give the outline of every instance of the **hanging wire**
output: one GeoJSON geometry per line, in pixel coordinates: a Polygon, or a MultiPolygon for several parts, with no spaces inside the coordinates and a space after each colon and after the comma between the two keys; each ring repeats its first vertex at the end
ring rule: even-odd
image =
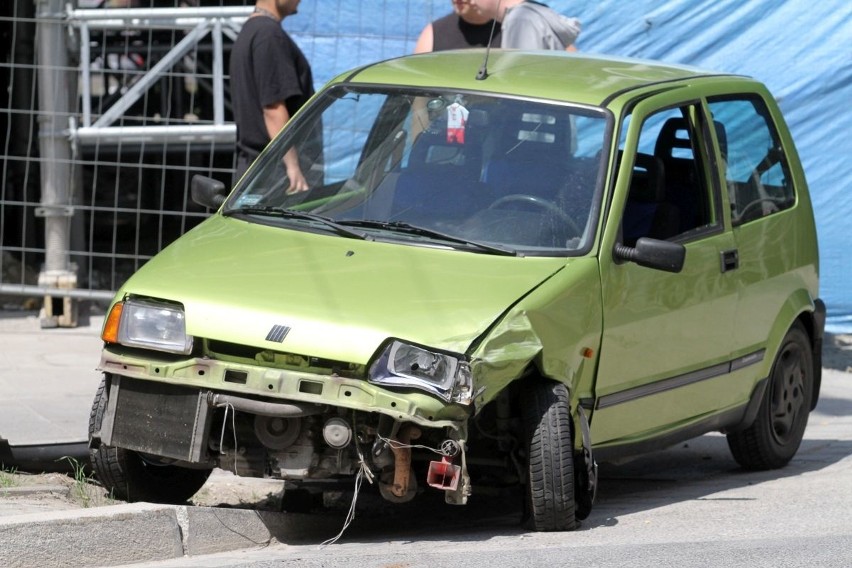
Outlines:
{"type": "MultiPolygon", "coordinates": [[[[361,449],[360,444],[356,441],[355,445],[359,460],[359,468],[355,478],[353,498],[346,516],[343,527],[337,535],[321,543],[319,547],[321,549],[337,542],[343,535],[355,518],[356,505],[361,486],[365,477],[371,485],[375,476],[368,466],[361,449]]],[[[404,444],[398,441],[383,436],[377,433],[376,437],[393,449],[400,449],[405,448],[426,450],[445,457],[452,457],[458,454],[462,448],[460,444],[453,440],[447,440],[438,448],[416,444],[404,444]]],[[[353,426],[357,424],[353,415],[353,426]]]]}
{"type": "Polygon", "coordinates": [[[354,490],[354,494],[342,528],[337,535],[321,543],[319,548],[322,549],[338,541],[353,521],[355,517],[356,507],[357,501],[363,480],[366,479],[371,485],[374,480],[374,475],[368,466],[365,460],[359,444],[356,441],[355,445],[359,460],[359,468],[355,478],[354,490]]]}
{"type": "Polygon", "coordinates": [[[455,442],[450,440],[443,442],[440,448],[434,448],[429,446],[416,444],[404,444],[396,440],[387,438],[377,433],[376,436],[390,447],[393,449],[401,449],[405,448],[426,450],[442,456],[451,457],[457,455],[460,450],[460,445],[456,442],[453,444],[447,444],[448,441],[455,442]]]}
{"type": "Polygon", "coordinates": [[[217,403],[216,406],[224,406],[225,409],[222,426],[220,434],[219,449],[220,455],[227,455],[223,448],[225,429],[226,431],[229,411],[230,409],[232,425],[232,430],[234,438],[234,453],[233,464],[234,474],[238,476],[237,467],[238,444],[235,420],[236,412],[235,408],[232,403],[228,402],[223,403],[217,403]]]}

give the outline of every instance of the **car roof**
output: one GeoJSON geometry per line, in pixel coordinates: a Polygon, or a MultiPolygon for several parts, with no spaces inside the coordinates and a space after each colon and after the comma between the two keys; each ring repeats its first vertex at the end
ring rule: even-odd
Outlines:
{"type": "Polygon", "coordinates": [[[467,49],[407,56],[374,63],[340,76],[337,80],[345,82],[444,88],[501,93],[511,95],[536,97],[599,106],[603,106],[622,93],[656,86],[660,87],[704,77],[734,76],[686,66],[666,64],[654,61],[549,51],[528,51],[493,49],[488,53],[487,74],[485,80],[477,80],[476,76],[486,57],[486,49],[467,49]]]}

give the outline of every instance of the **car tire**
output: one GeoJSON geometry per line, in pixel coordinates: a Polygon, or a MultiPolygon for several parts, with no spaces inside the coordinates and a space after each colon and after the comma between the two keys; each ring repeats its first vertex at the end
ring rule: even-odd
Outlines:
{"type": "Polygon", "coordinates": [[[546,381],[535,381],[528,385],[521,398],[523,423],[525,427],[527,458],[526,508],[525,523],[529,529],[539,531],[564,531],[576,528],[574,481],[574,466],[572,422],[568,392],[563,384],[546,381]]]}
{"type": "Polygon", "coordinates": [[[750,470],[765,470],[783,467],[790,461],[799,448],[807,423],[811,405],[814,375],[812,347],[807,333],[800,323],[796,323],[787,333],[773,363],[766,391],[755,421],[747,429],[727,434],[727,441],[734,458],[743,468],[750,470]]]}
{"type": "Polygon", "coordinates": [[[187,502],[204,484],[210,475],[211,469],[193,469],[157,463],[153,460],[146,460],[138,453],[127,449],[112,447],[99,443],[91,444],[93,435],[99,432],[107,404],[106,383],[105,378],[100,384],[91,409],[89,424],[90,460],[96,477],[113,498],[132,502],[142,501],[167,504],[179,504],[187,502]]]}

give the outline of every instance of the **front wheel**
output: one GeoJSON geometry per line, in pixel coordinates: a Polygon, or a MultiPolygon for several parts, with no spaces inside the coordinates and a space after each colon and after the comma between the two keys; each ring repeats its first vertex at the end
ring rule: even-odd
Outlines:
{"type": "Polygon", "coordinates": [[[814,377],[813,354],[809,336],[801,325],[797,323],[788,332],[783,341],[773,364],[766,391],[754,423],[744,430],[728,434],[727,438],[729,447],[735,459],[743,468],[751,470],[764,470],[780,468],[787,464],[795,454],[802,440],[810,411],[814,377]]]}
{"type": "MultiPolygon", "coordinates": [[[[159,463],[131,450],[90,443],[90,460],[96,476],[113,498],[134,502],[141,501],[168,504],[183,504],[202,487],[210,475],[211,469],[192,469],[159,463]]],[[[107,403],[106,381],[102,380],[94,400],[89,421],[89,436],[90,442],[94,434],[99,433],[107,403]]]]}
{"type": "Polygon", "coordinates": [[[529,383],[522,397],[522,413],[526,436],[527,462],[527,482],[526,487],[527,523],[530,528],[537,531],[560,531],[571,530],[576,527],[574,481],[574,465],[572,423],[568,393],[564,384],[543,381],[529,383]]]}

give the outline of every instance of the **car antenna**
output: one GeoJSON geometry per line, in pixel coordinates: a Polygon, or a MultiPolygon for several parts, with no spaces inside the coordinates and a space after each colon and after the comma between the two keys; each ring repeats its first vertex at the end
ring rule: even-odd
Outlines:
{"type": "MultiPolygon", "coordinates": [[[[488,43],[486,48],[485,57],[482,64],[477,73],[476,80],[483,80],[487,78],[488,74],[487,68],[488,60],[497,22],[497,17],[495,17],[492,22],[492,28],[489,37],[488,43]]],[[[498,0],[497,12],[498,16],[500,12],[500,5],[503,0],[498,0]]]]}

